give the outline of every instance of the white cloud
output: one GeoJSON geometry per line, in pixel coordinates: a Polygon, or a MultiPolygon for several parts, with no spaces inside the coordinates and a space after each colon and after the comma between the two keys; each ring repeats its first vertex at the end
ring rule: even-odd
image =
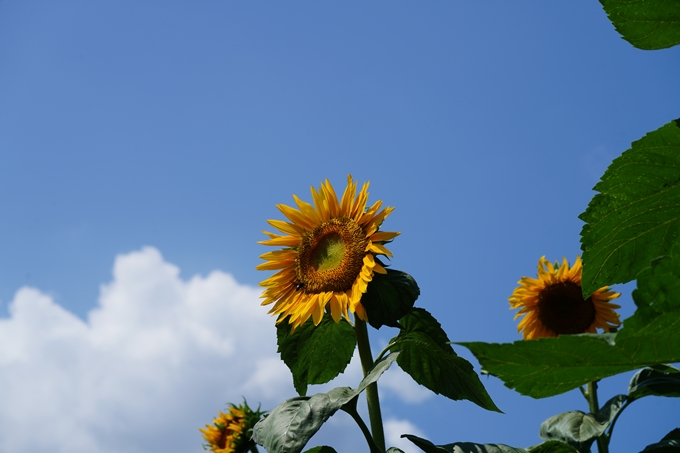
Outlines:
{"type": "MultiPolygon", "coordinates": [[[[229,274],[219,271],[185,280],[179,277],[179,268],[164,261],[158,250],[150,247],[116,257],[112,281],[101,287],[98,303],[84,321],[57,304],[52,297],[32,287],[19,288],[9,307],[9,317],[0,321],[0,452],[107,453],[202,452],[199,428],[210,422],[226,402],[239,403],[245,396],[252,405],[272,409],[285,399],[294,396],[290,373],[277,354],[274,320],[260,304],[260,289],[238,284],[229,274]]],[[[308,445],[332,444],[341,452],[366,448],[361,432],[348,415],[339,411],[308,445]]],[[[391,371],[381,379],[381,387],[395,391],[407,400],[421,400],[418,386],[402,373],[391,371]]],[[[356,353],[346,372],[333,382],[309,388],[309,395],[343,385],[355,387],[363,377],[356,353]]],[[[406,421],[388,420],[385,425],[390,444],[411,446],[398,438],[401,433],[421,434],[419,430],[406,421]]],[[[365,413],[365,402],[362,398],[360,410],[365,413]]]]}
{"type": "Polygon", "coordinates": [[[399,437],[403,434],[411,434],[420,437],[425,437],[425,434],[415,425],[407,420],[395,419],[389,419],[384,422],[384,427],[386,443],[388,447],[392,446],[400,449],[407,453],[417,453],[422,451],[407,439],[399,437]]]}
{"type": "Polygon", "coordinates": [[[420,403],[433,396],[432,392],[414,381],[409,375],[396,365],[393,365],[381,378],[379,384],[380,390],[387,389],[397,395],[403,402],[414,404],[420,403]]]}
{"type": "Polygon", "coordinates": [[[274,321],[259,304],[259,289],[238,284],[230,275],[219,271],[185,280],[180,279],[178,268],[165,262],[157,249],[148,248],[116,257],[112,281],[101,288],[99,303],[84,321],[55,303],[51,297],[33,288],[20,288],[9,306],[9,318],[0,320],[0,450],[16,453],[42,451],[78,453],[203,451],[198,428],[209,422],[226,401],[239,402],[244,396],[255,406],[259,401],[271,409],[283,399],[294,395],[289,373],[276,354],[274,321]]]}

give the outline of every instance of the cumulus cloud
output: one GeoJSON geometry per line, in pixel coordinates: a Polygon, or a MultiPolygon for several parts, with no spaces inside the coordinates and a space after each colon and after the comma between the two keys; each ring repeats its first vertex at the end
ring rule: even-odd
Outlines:
{"type": "Polygon", "coordinates": [[[98,304],[84,321],[55,303],[51,297],[34,288],[22,287],[9,305],[9,317],[0,322],[0,451],[25,452],[99,452],[202,451],[198,428],[209,422],[226,401],[240,402],[244,396],[254,404],[261,400],[264,407],[273,407],[283,399],[294,395],[289,372],[277,357],[273,320],[259,304],[259,289],[238,284],[229,274],[218,271],[184,280],[179,277],[179,268],[164,261],[157,249],[148,247],[116,258],[111,282],[101,287],[98,304]]]}
{"type": "MultiPolygon", "coordinates": [[[[226,402],[240,403],[245,396],[251,405],[272,409],[285,399],[294,396],[290,373],[277,354],[274,321],[260,305],[260,289],[240,284],[224,271],[214,271],[208,275],[182,279],[176,266],[164,261],[158,249],[148,247],[115,258],[112,281],[101,286],[97,304],[83,320],[56,303],[52,297],[35,288],[25,287],[18,290],[9,306],[9,317],[0,321],[0,451],[17,453],[43,451],[58,453],[106,453],[201,452],[202,439],[198,429],[211,421],[226,402]]],[[[362,434],[348,415],[341,413],[333,417],[309,445],[332,444],[340,451],[365,450],[362,434]]],[[[356,386],[361,379],[359,361],[354,359],[344,374],[332,383],[310,388],[309,393],[324,392],[341,385],[356,386]]],[[[385,375],[386,388],[413,396],[413,390],[403,378],[385,375]]],[[[407,421],[390,420],[386,424],[387,433],[420,433],[407,421]]]]}
{"type": "Polygon", "coordinates": [[[411,434],[420,437],[425,437],[425,434],[415,425],[407,420],[399,419],[389,419],[384,422],[385,437],[387,445],[396,447],[407,453],[417,453],[422,451],[408,440],[400,437],[403,434],[411,434]]]}
{"type": "Polygon", "coordinates": [[[386,389],[396,395],[404,402],[412,404],[420,403],[433,396],[431,391],[417,383],[406,373],[397,366],[393,366],[381,377],[379,389],[386,389]]]}

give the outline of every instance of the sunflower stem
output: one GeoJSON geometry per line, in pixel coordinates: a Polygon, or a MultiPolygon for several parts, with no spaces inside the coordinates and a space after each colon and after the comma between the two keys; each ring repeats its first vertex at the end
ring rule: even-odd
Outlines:
{"type": "MultiPolygon", "coordinates": [[[[599,410],[599,405],[597,391],[597,381],[592,381],[587,384],[587,388],[584,394],[588,402],[589,410],[592,415],[596,414],[599,410]]],[[[599,453],[608,453],[608,439],[604,433],[596,439],[599,453]]]]}
{"type": "MultiPolygon", "coordinates": [[[[366,396],[372,435],[374,442],[381,452],[385,452],[385,442],[383,425],[379,400],[377,383],[374,382],[366,387],[366,396]]],[[[357,317],[355,319],[355,331],[357,339],[357,343],[364,376],[368,374],[373,367],[374,363],[369,341],[368,331],[366,323],[357,317]]]]}
{"type": "Polygon", "coordinates": [[[360,428],[369,446],[371,453],[381,453],[381,451],[375,443],[370,431],[363,420],[355,410],[350,411],[349,410],[345,411],[353,418],[360,428]]]}

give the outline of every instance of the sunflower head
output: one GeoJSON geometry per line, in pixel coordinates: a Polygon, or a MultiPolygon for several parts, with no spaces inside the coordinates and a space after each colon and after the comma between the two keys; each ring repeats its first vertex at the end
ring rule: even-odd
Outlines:
{"type": "Polygon", "coordinates": [[[297,208],[281,204],[276,206],[288,220],[267,220],[279,233],[264,232],[269,238],[259,244],[283,248],[260,255],[266,262],[257,266],[257,270],[276,270],[275,274],[260,283],[264,288],[262,305],[274,304],[269,313],[279,315],[278,322],[287,318],[293,329],[302,324],[311,317],[316,326],[320,323],[325,311],[329,312],[337,323],[343,315],[348,319],[350,311],[363,320],[368,320],[360,300],[375,272],[387,273],[375,256],[380,255],[393,256],[384,245],[401,233],[379,231],[379,227],[394,208],[388,207],[381,210],[382,202],[378,201],[367,208],[369,182],[364,184],[357,196],[357,183],[349,176],[347,185],[340,200],[328,180],[322,183],[319,189],[311,188],[313,204],[306,203],[293,194],[297,208]]]}
{"type": "Polygon", "coordinates": [[[216,453],[244,453],[250,449],[252,442],[252,430],[254,426],[260,419],[264,413],[258,410],[252,410],[245,401],[241,405],[237,406],[230,403],[228,412],[219,412],[218,416],[214,419],[212,425],[208,425],[204,428],[199,428],[205,440],[204,449],[216,453]]]}
{"type": "Polygon", "coordinates": [[[614,310],[621,307],[610,302],[621,294],[612,291],[607,287],[602,287],[585,300],[582,295],[581,285],[582,267],[581,259],[578,255],[571,269],[565,257],[561,264],[553,264],[541,257],[538,264],[538,278],[522,277],[509,300],[511,309],[521,308],[514,318],[523,317],[518,326],[518,331],[523,333],[523,339],[532,339],[544,337],[554,337],[565,334],[595,333],[598,327],[606,332],[620,325],[619,315],[614,310]]]}

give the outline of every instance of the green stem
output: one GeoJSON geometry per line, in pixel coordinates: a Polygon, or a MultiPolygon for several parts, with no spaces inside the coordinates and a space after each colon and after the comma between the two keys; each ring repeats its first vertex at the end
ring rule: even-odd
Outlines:
{"type": "MultiPolygon", "coordinates": [[[[385,442],[383,425],[379,400],[377,383],[374,382],[366,387],[366,397],[368,406],[369,418],[371,427],[372,437],[379,451],[385,452],[385,442]]],[[[365,322],[357,317],[355,319],[355,330],[360,358],[364,376],[368,375],[374,364],[369,341],[367,326],[365,322]]]]}
{"type": "Polygon", "coordinates": [[[355,410],[350,411],[346,410],[347,413],[353,418],[360,428],[366,439],[372,453],[380,453],[381,451],[375,443],[370,431],[363,420],[355,410]]]}
{"type": "MultiPolygon", "coordinates": [[[[596,414],[599,410],[599,405],[597,393],[597,381],[592,381],[587,384],[587,388],[584,394],[588,402],[590,414],[596,414]]],[[[608,453],[608,438],[604,433],[596,439],[599,453],[608,453]]]]}
{"type": "Polygon", "coordinates": [[[251,453],[259,453],[259,451],[257,447],[257,444],[253,441],[252,440],[250,448],[251,453]]]}

